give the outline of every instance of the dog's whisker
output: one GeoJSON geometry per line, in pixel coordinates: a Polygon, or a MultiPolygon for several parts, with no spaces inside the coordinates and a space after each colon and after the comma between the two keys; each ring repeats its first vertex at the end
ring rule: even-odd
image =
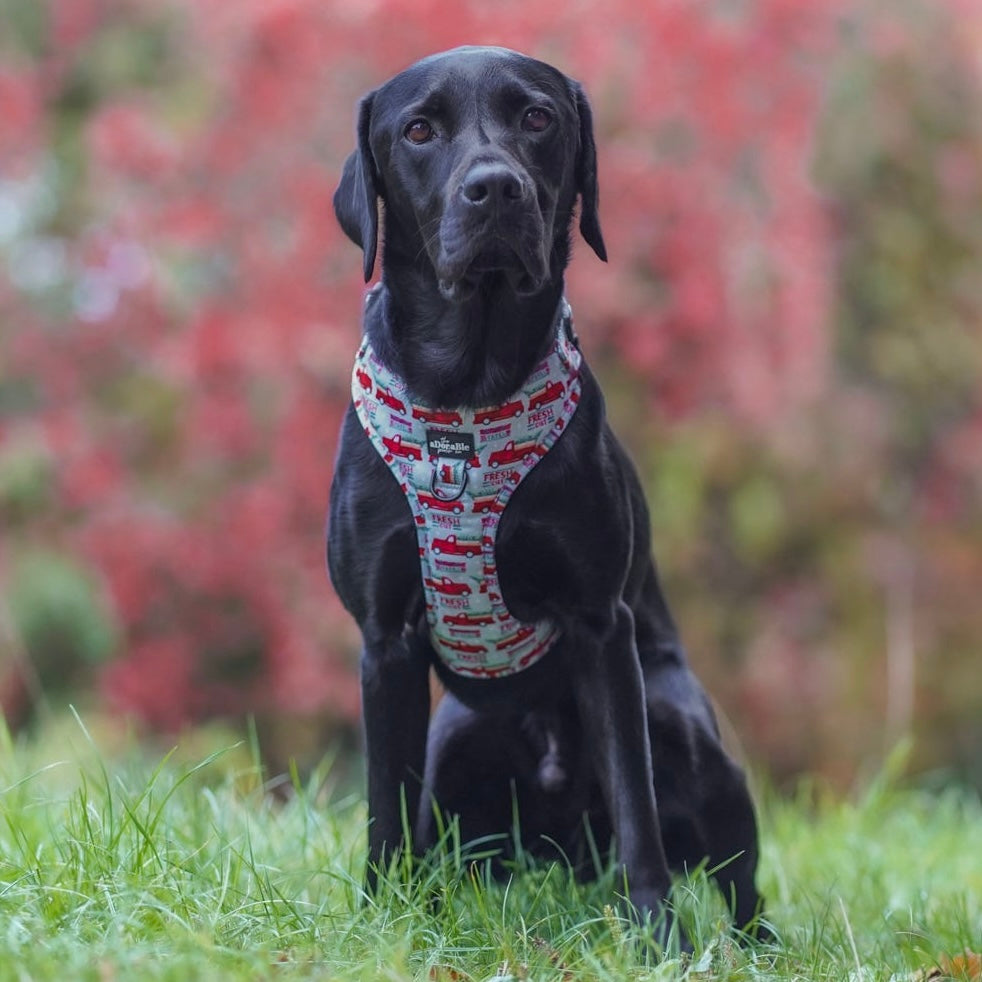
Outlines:
{"type": "Polygon", "coordinates": [[[420,231],[423,242],[420,248],[414,258],[417,262],[424,253],[428,254],[433,243],[438,240],[440,232],[440,219],[436,218],[427,224],[435,226],[432,235],[427,236],[426,231],[426,227],[421,227],[420,231]]]}

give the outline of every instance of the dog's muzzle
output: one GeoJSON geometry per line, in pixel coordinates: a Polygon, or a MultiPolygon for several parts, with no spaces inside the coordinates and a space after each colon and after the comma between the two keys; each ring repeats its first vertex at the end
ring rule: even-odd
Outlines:
{"type": "Polygon", "coordinates": [[[485,276],[496,273],[504,274],[514,292],[523,295],[535,293],[544,285],[549,273],[546,244],[546,230],[532,182],[519,171],[502,161],[477,162],[468,169],[447,204],[440,227],[438,256],[435,263],[441,291],[447,299],[458,301],[471,296],[485,276]]]}

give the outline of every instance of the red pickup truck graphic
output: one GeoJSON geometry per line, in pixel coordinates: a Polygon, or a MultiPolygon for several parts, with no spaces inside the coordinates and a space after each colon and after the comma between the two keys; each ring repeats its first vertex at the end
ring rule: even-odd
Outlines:
{"type": "Polygon", "coordinates": [[[528,666],[533,661],[539,657],[551,645],[551,639],[547,639],[538,645],[529,652],[520,658],[515,666],[515,670],[519,670],[528,666]]]}
{"type": "Polygon", "coordinates": [[[565,392],[565,384],[557,380],[550,383],[543,389],[533,394],[530,399],[528,408],[530,412],[557,400],[563,396],[565,392]]]}
{"type": "Polygon", "coordinates": [[[479,424],[487,424],[493,421],[502,420],[509,418],[516,418],[524,412],[525,408],[523,403],[519,400],[516,400],[497,407],[493,407],[476,410],[474,414],[474,421],[479,424]]]}
{"type": "Polygon", "coordinates": [[[483,645],[479,645],[463,642],[451,640],[442,640],[442,645],[447,648],[469,654],[479,654],[486,653],[487,649],[483,645]]]}
{"type": "Polygon", "coordinates": [[[436,592],[451,596],[469,596],[472,592],[469,586],[465,583],[456,582],[445,576],[438,580],[427,578],[424,584],[436,592]]]}
{"type": "Polygon", "coordinates": [[[420,504],[425,508],[430,508],[443,511],[447,511],[459,514],[463,509],[463,505],[460,499],[448,501],[426,493],[418,492],[417,497],[420,504]]]}
{"type": "Polygon", "coordinates": [[[529,637],[535,634],[535,628],[530,625],[525,625],[512,635],[496,643],[496,650],[502,650],[514,646],[529,637]]]}
{"type": "Polygon", "coordinates": [[[488,668],[483,666],[464,666],[457,669],[460,673],[476,678],[485,678],[489,679],[511,674],[514,670],[510,664],[506,664],[492,668],[488,668]]]}
{"type": "Polygon", "coordinates": [[[372,386],[372,379],[366,372],[359,368],[356,372],[356,376],[359,384],[364,391],[371,392],[372,386]]]}
{"type": "Polygon", "coordinates": [[[395,457],[405,458],[418,461],[422,461],[422,448],[415,444],[407,442],[403,443],[401,434],[397,434],[393,437],[382,437],[382,443],[388,452],[385,458],[388,461],[395,457]]]}
{"type": "Polygon", "coordinates": [[[462,417],[457,411],[446,411],[414,406],[412,410],[412,414],[413,418],[426,423],[433,423],[444,425],[460,426],[462,423],[462,417]]]}
{"type": "Polygon", "coordinates": [[[514,463],[521,460],[530,455],[540,453],[540,447],[534,442],[516,445],[514,441],[509,441],[500,449],[491,454],[488,461],[491,467],[497,467],[504,464],[514,463]]]}
{"type": "Polygon", "coordinates": [[[403,402],[393,395],[387,387],[376,386],[376,396],[378,400],[392,409],[404,415],[406,412],[406,408],[403,402]]]}
{"type": "Polygon", "coordinates": [[[471,541],[459,541],[455,535],[451,535],[446,538],[434,538],[432,545],[433,552],[438,555],[442,553],[471,557],[477,555],[481,550],[481,542],[471,541]]]}
{"type": "Polygon", "coordinates": [[[478,614],[457,613],[443,615],[443,622],[449,625],[463,627],[479,627],[493,624],[495,619],[489,614],[478,614]]]}
{"type": "Polygon", "coordinates": [[[499,501],[499,497],[495,495],[496,496],[480,497],[474,499],[472,509],[473,513],[483,514],[492,512],[501,514],[504,510],[506,505],[499,501]]]}

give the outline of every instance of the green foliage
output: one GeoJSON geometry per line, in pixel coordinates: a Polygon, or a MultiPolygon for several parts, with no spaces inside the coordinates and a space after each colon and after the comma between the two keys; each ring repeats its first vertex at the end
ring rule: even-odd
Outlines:
{"type": "MultiPolygon", "coordinates": [[[[367,902],[361,892],[365,814],[362,799],[332,793],[333,771],[323,768],[304,784],[293,774],[288,800],[272,799],[253,759],[241,747],[193,758],[178,749],[155,762],[133,748],[110,759],[96,752],[87,734],[53,733],[65,762],[51,763],[51,744],[1,748],[0,765],[0,979],[393,979],[487,979],[500,974],[529,980],[780,980],[907,979],[914,970],[977,943],[982,926],[982,806],[976,797],[951,790],[939,796],[900,787],[887,776],[851,803],[808,788],[793,801],[765,794],[762,883],[779,942],[741,949],[725,924],[721,902],[699,874],[677,886],[674,900],[697,949],[691,961],[666,958],[616,911],[617,878],[609,871],[593,884],[577,884],[564,869],[520,863],[509,884],[489,883],[481,860],[464,854],[450,829],[443,848],[408,878],[406,864],[398,859],[384,877],[379,897],[367,902]]],[[[119,733],[102,736],[120,747],[119,733]]]]}
{"type": "Polygon", "coordinates": [[[50,506],[53,495],[52,482],[54,465],[49,455],[35,445],[26,442],[11,445],[0,449],[0,519],[6,524],[13,524],[30,519],[50,506]]]}
{"type": "Polygon", "coordinates": [[[7,46],[24,48],[36,54],[43,50],[46,27],[46,11],[42,3],[25,3],[20,0],[0,0],[0,23],[5,26],[4,35],[0,35],[0,49],[7,46]]]}
{"type": "Polygon", "coordinates": [[[838,340],[842,367],[850,381],[867,385],[890,407],[897,454],[921,460],[954,422],[977,407],[981,340],[978,329],[982,292],[977,271],[982,239],[978,210],[982,197],[982,125],[977,111],[979,82],[969,64],[975,56],[943,9],[905,0],[894,14],[903,28],[876,58],[870,58],[869,36],[878,27],[873,8],[854,17],[852,36],[839,53],[821,133],[817,163],[818,179],[834,196],[840,221],[838,340]]]}
{"type": "MultiPolygon", "coordinates": [[[[823,376],[816,396],[804,393],[749,424],[725,405],[724,382],[741,376],[740,366],[728,364],[714,381],[720,404],[671,418],[658,400],[646,419],[637,412],[652,372],[632,358],[602,366],[615,430],[629,436],[632,452],[641,462],[652,513],[654,546],[684,640],[700,673],[737,727],[752,759],[765,760],[779,781],[816,769],[845,787],[902,733],[917,733],[917,767],[948,766],[981,787],[982,694],[977,666],[982,624],[977,585],[982,579],[982,277],[982,135],[977,37],[963,17],[977,25],[977,4],[866,0],[840,8],[839,33],[822,73],[826,96],[813,133],[812,174],[825,199],[836,251],[827,268],[813,262],[802,267],[827,276],[833,310],[825,317],[826,337],[812,351],[812,368],[823,376]]],[[[766,391],[789,374],[777,361],[754,378],[750,391],[766,391]]],[[[782,338],[794,336],[793,308],[778,327],[782,338]]]]}
{"type": "Polygon", "coordinates": [[[117,628],[104,604],[91,574],[64,556],[35,550],[22,555],[9,572],[9,586],[6,593],[10,616],[34,671],[46,689],[59,692],[77,681],[80,674],[105,661],[115,652],[118,638],[117,628]]]}

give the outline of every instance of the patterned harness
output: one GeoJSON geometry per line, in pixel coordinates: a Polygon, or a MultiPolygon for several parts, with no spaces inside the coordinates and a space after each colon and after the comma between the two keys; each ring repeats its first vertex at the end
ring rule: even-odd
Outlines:
{"type": "Polygon", "coordinates": [[[560,305],[555,340],[548,354],[514,395],[498,406],[476,409],[437,409],[414,402],[404,381],[379,362],[366,338],[357,354],[352,381],[353,401],[359,420],[406,496],[416,525],[430,639],[439,658],[453,673],[474,678],[494,678],[519,672],[543,657],[557,639],[560,629],[550,620],[522,624],[509,612],[502,599],[495,558],[495,545],[500,519],[515,489],[555,443],[571,419],[579,402],[581,357],[574,340],[571,311],[564,298],[560,305]]]}

